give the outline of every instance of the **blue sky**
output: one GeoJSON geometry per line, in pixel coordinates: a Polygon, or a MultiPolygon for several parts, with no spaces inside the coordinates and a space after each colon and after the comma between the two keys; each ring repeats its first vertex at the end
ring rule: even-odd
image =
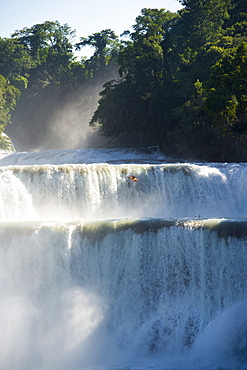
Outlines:
{"type": "MultiPolygon", "coordinates": [[[[16,29],[20,30],[26,27],[30,27],[38,23],[42,23],[47,20],[52,21],[58,20],[62,24],[67,23],[71,28],[76,30],[77,38],[82,37],[86,37],[93,33],[97,32],[110,27],[118,36],[125,30],[130,29],[135,22],[135,18],[139,15],[142,8],[164,8],[173,12],[182,8],[181,4],[176,0],[126,0],[122,1],[114,0],[86,0],[44,0],[40,1],[26,0],[0,0],[1,15],[0,28],[0,37],[9,37],[16,29]]],[[[83,55],[87,54],[86,49],[83,55]]]]}

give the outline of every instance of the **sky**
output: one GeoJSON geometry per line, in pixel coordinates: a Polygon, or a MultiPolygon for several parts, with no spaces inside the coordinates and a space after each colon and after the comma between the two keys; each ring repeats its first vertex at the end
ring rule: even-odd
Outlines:
{"type": "MultiPolygon", "coordinates": [[[[162,8],[174,12],[182,8],[178,0],[126,0],[122,1],[116,0],[44,0],[40,1],[28,0],[0,0],[1,17],[0,18],[0,37],[10,37],[15,30],[20,30],[26,27],[30,27],[38,23],[42,23],[46,21],[54,21],[58,20],[60,24],[68,24],[72,30],[76,30],[77,37],[74,42],[78,42],[80,37],[86,37],[94,33],[107,29],[113,30],[118,36],[126,30],[131,30],[131,26],[135,24],[135,19],[141,12],[141,8],[162,8]]],[[[83,55],[91,54],[89,49],[84,49],[83,55]]]]}

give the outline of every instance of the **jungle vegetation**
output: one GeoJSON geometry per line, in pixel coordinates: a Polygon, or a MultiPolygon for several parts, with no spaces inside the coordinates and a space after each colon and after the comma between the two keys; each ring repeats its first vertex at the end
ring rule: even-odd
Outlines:
{"type": "MultiPolygon", "coordinates": [[[[243,0],[179,0],[183,8],[175,14],[164,9],[142,9],[130,31],[126,31],[119,37],[110,28],[81,38],[79,42],[74,43],[75,33],[67,24],[62,25],[57,21],[49,21],[13,32],[12,38],[0,38],[0,133],[5,131],[18,138],[20,149],[25,150],[32,150],[43,145],[44,134],[49,128],[50,118],[72,97],[80,101],[91,86],[101,86],[99,103],[91,117],[90,125],[98,128],[103,135],[109,138],[109,146],[159,146],[164,153],[185,158],[214,161],[247,161],[247,2],[243,0]],[[94,50],[93,56],[87,59],[83,57],[79,62],[74,53],[86,45],[91,45],[94,50]]],[[[0,142],[1,147],[9,146],[3,137],[0,142]]]]}

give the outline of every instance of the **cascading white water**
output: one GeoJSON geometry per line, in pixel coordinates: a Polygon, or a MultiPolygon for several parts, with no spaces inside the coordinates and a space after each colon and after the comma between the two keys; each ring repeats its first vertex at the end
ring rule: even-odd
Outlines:
{"type": "Polygon", "coordinates": [[[247,192],[247,166],[239,165],[212,166],[191,164],[170,164],[156,165],[122,164],[118,165],[102,164],[90,164],[70,165],[54,165],[14,166],[0,167],[0,186],[2,204],[0,217],[2,221],[35,220],[87,219],[137,217],[227,217],[244,216],[247,208],[247,200],[245,196],[247,192]],[[126,181],[127,176],[132,173],[139,178],[138,183],[126,181]]]}
{"type": "MultiPolygon", "coordinates": [[[[19,153],[17,166],[5,156],[0,170],[0,370],[49,369],[55,370],[172,369],[245,369],[247,365],[247,247],[246,190],[247,164],[155,164],[153,156],[151,163],[140,164],[136,159],[127,163],[120,157],[118,165],[116,151],[113,165],[92,157],[97,163],[83,163],[83,158],[77,159],[79,164],[45,164],[46,153],[32,154],[36,163],[38,154],[42,164],[21,163],[20,158],[27,158],[19,153]],[[138,183],[130,183],[125,179],[129,173],[138,177],[138,183]]],[[[57,155],[61,158],[66,155],[61,151],[57,155]]],[[[29,153],[28,162],[33,158],[29,153]]]]}

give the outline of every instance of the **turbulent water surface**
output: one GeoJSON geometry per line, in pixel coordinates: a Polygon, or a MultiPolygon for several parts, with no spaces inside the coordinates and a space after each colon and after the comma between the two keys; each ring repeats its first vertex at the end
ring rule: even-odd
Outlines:
{"type": "Polygon", "coordinates": [[[247,363],[247,164],[184,163],[172,161],[159,154],[155,148],[134,150],[87,150],[0,154],[0,370],[116,370],[247,369],[247,363]],[[137,182],[130,181],[128,175],[136,175],[137,182]]]}

